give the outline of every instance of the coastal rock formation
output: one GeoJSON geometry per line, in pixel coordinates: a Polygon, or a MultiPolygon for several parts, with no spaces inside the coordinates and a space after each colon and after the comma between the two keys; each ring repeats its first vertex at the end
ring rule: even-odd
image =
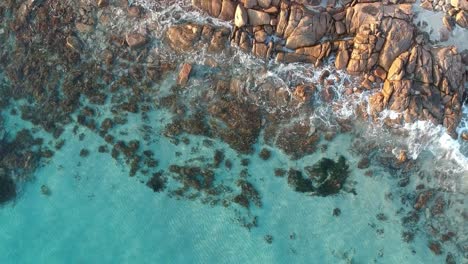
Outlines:
{"type": "MultiPolygon", "coordinates": [[[[70,137],[81,141],[89,135],[100,135],[99,147],[84,140],[76,153],[77,168],[95,157],[93,151],[112,156],[118,165],[128,166],[129,174],[153,190],[181,199],[198,200],[211,206],[217,205],[250,211],[253,206],[261,207],[265,175],[272,175],[271,164],[276,164],[274,175],[281,177],[296,191],[323,196],[336,194],[360,183],[363,177],[381,177],[378,162],[391,171],[390,181],[398,181],[398,186],[406,191],[380,192],[386,201],[396,200],[403,210],[387,216],[396,223],[409,205],[413,216],[405,227],[405,242],[413,239],[415,230],[430,226],[432,236],[441,241],[452,239],[460,249],[464,244],[462,227],[457,227],[457,235],[450,235],[437,224],[445,221],[445,212],[458,210],[452,206],[463,201],[446,192],[438,178],[451,178],[436,170],[435,176],[419,173],[419,163],[411,160],[412,153],[392,144],[407,144],[398,140],[398,133],[378,135],[386,142],[379,145],[374,142],[354,151],[362,156],[361,160],[338,158],[334,152],[344,150],[344,143],[361,133],[365,140],[373,141],[360,127],[359,119],[353,124],[335,114],[343,95],[370,96],[370,101],[358,106],[357,115],[381,120],[381,111],[390,110],[400,113],[385,120],[389,126],[422,119],[445,125],[453,133],[460,119],[461,104],[466,96],[465,78],[468,52],[460,52],[452,47],[435,46],[412,24],[411,1],[398,0],[384,1],[358,0],[325,1],[315,0],[194,0],[194,4],[215,18],[234,22],[232,30],[217,20],[201,18],[187,5],[170,11],[170,21],[155,22],[151,10],[123,1],[7,1],[0,3],[0,22],[8,25],[0,28],[0,67],[8,88],[0,90],[0,103],[6,113],[31,122],[35,129],[19,131],[15,140],[10,133],[0,145],[0,204],[15,198],[17,187],[45,160],[55,154],[48,147],[60,149],[70,137]],[[265,60],[275,60],[280,64],[304,62],[290,67],[265,65],[244,56],[239,49],[265,60]],[[310,164],[306,157],[314,153],[324,159],[310,164]],[[258,158],[267,171],[256,174],[258,158]],[[313,69],[325,62],[337,68],[313,69]],[[9,101],[25,99],[9,108],[9,101]],[[360,168],[347,180],[350,169],[360,168]],[[47,132],[51,135],[43,138],[32,138],[47,132]],[[110,18],[117,11],[127,15],[110,18]],[[324,105],[334,112],[323,114],[324,105]],[[380,152],[389,152],[387,156],[381,159],[380,152]],[[343,75],[339,71],[346,71],[354,76],[343,75]],[[415,226],[417,221],[429,224],[415,226]],[[431,185],[422,186],[426,179],[431,185]]],[[[456,9],[444,22],[454,28],[465,23],[466,10],[456,9]]],[[[40,191],[46,196],[52,194],[47,184],[40,191]]],[[[379,213],[378,221],[386,221],[388,217],[379,213]]],[[[162,2],[172,5],[172,1],[152,1],[157,6],[162,2]]],[[[468,141],[468,132],[461,132],[461,138],[468,141]]],[[[245,226],[256,226],[256,217],[245,226]]],[[[341,210],[335,207],[333,214],[338,216],[341,210]]],[[[342,207],[344,217],[349,208],[342,207]]],[[[66,153],[74,148],[66,145],[66,153]]],[[[445,252],[450,247],[442,243],[445,252]]]]}
{"type": "Polygon", "coordinates": [[[176,51],[181,53],[202,48],[204,45],[208,45],[208,51],[213,52],[220,52],[227,46],[229,34],[229,29],[210,26],[211,25],[187,24],[181,25],[170,27],[165,34],[167,43],[176,51]]]}
{"type": "MultiPolygon", "coordinates": [[[[369,101],[372,117],[376,119],[381,111],[389,109],[400,113],[397,119],[387,120],[387,124],[400,124],[405,121],[427,120],[444,125],[452,136],[457,136],[455,130],[461,118],[461,107],[466,91],[464,86],[466,79],[465,65],[458,50],[454,47],[436,47],[431,45],[425,35],[418,32],[412,23],[413,16],[412,7],[413,1],[344,1],[344,7],[335,6],[335,1],[331,1],[325,9],[313,1],[237,1],[226,0],[202,1],[192,1],[195,6],[220,19],[229,20],[235,18],[234,27],[230,35],[231,44],[239,46],[243,50],[266,60],[274,59],[282,63],[302,62],[320,65],[324,59],[332,54],[336,54],[335,65],[337,69],[346,69],[350,74],[366,76],[360,89],[375,89],[374,93],[369,101]],[[216,11],[223,5],[236,7],[224,9],[224,13],[216,11]]],[[[169,28],[168,35],[172,46],[177,50],[195,46],[201,32],[200,25],[182,25],[169,28]],[[185,31],[180,28],[189,27],[185,31]]],[[[466,25],[466,1],[452,1],[454,19],[461,27],[466,25]]]]}

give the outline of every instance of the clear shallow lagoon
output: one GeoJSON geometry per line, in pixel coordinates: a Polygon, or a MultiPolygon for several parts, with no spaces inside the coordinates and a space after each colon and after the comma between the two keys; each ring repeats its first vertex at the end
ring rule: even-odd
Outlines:
{"type": "MultiPolygon", "coordinates": [[[[23,185],[18,199],[0,209],[0,261],[6,263],[46,263],[62,263],[66,260],[72,263],[325,263],[427,263],[442,262],[443,257],[435,257],[427,246],[427,238],[421,233],[410,243],[403,242],[401,219],[405,212],[398,196],[406,191],[398,191],[398,181],[381,167],[371,167],[375,174],[371,177],[364,175],[366,171],[355,168],[360,158],[350,153],[352,136],[348,134],[339,135],[329,144],[325,153],[318,152],[298,161],[292,161],[279,150],[272,147],[272,157],[266,162],[253,153],[249,167],[250,180],[261,194],[263,208],[252,208],[250,215],[258,216],[258,227],[248,230],[237,219],[247,213],[237,205],[227,208],[203,204],[199,201],[176,200],[163,193],[155,193],[136,178],[128,177],[129,169],[106,153],[95,151],[105,142],[102,138],[84,128],[75,133],[70,125],[62,136],[67,139],[65,145],[42,167],[34,174],[35,179],[23,185]],[[353,169],[349,180],[358,195],[344,192],[328,197],[317,197],[295,192],[288,186],[286,178],[273,176],[276,167],[300,167],[324,157],[335,157],[344,154],[353,169]],[[47,185],[51,191],[50,197],[41,193],[41,185],[47,185]],[[89,157],[78,157],[82,148],[90,149],[89,157]],[[266,234],[274,237],[271,245],[265,241],[266,234]],[[335,217],[332,211],[339,207],[342,213],[335,217]],[[83,140],[78,139],[81,131],[86,135],[83,140]],[[385,219],[379,219],[378,214],[383,214],[385,219]]],[[[212,156],[213,148],[204,147],[200,137],[190,136],[190,146],[172,144],[164,136],[156,136],[151,144],[162,168],[172,163],[183,164],[194,155],[189,153],[192,146],[200,147],[199,155],[212,156]],[[175,158],[174,152],[183,152],[181,156],[175,158]]],[[[223,166],[216,170],[216,179],[232,185],[240,169],[238,155],[224,143],[217,141],[216,146],[226,149],[226,159],[231,159],[235,165],[230,171],[223,166]]],[[[132,138],[142,138],[141,123],[136,119],[122,128],[132,138]]],[[[15,116],[6,115],[5,123],[16,130],[28,125],[15,116]]],[[[258,154],[261,144],[254,146],[258,154]]],[[[152,122],[157,129],[160,122],[152,122]]]]}
{"type": "MultiPolygon", "coordinates": [[[[283,263],[287,262],[306,263],[431,263],[435,259],[427,247],[425,240],[418,237],[410,244],[402,242],[400,218],[397,212],[401,206],[397,199],[391,200],[385,195],[396,188],[386,172],[378,173],[373,177],[364,176],[362,171],[354,170],[349,180],[356,182],[355,188],[358,195],[344,193],[331,197],[310,197],[293,191],[286,183],[286,179],[273,176],[273,169],[279,164],[288,163],[287,159],[276,151],[271,161],[266,162],[254,157],[249,168],[255,185],[262,195],[263,207],[252,212],[258,216],[259,227],[249,230],[241,226],[236,219],[238,214],[232,208],[212,207],[193,201],[180,201],[163,194],[157,194],[133,178],[128,178],[128,170],[120,165],[107,154],[93,153],[83,160],[76,157],[84,145],[93,150],[103,139],[89,135],[81,142],[68,131],[69,139],[63,149],[45,166],[37,171],[34,181],[25,185],[17,201],[2,208],[0,220],[0,253],[2,263],[11,263],[12,258],[17,263],[62,263],[66,259],[74,263],[156,263],[283,263]],[[40,188],[43,183],[50,187],[52,194],[47,197],[41,193],[40,188]],[[273,235],[273,244],[265,243],[264,235],[273,235]],[[382,221],[377,219],[377,213],[384,213],[389,219],[382,221]],[[333,216],[333,208],[341,208],[341,216],[333,216]]],[[[341,135],[329,149],[329,156],[349,143],[349,137],[341,135]]],[[[166,157],[161,157],[162,162],[169,162],[166,157]]],[[[221,169],[218,173],[231,173],[221,169]]]]}

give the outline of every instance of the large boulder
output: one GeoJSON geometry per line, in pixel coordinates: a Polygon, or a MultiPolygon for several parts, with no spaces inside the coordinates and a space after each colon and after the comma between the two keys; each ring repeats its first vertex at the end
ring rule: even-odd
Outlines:
{"type": "Polygon", "coordinates": [[[413,42],[413,32],[414,28],[411,24],[403,20],[397,19],[392,19],[388,18],[390,19],[385,19],[383,23],[386,24],[384,27],[389,29],[384,31],[387,35],[385,43],[379,57],[379,65],[383,68],[388,71],[390,67],[393,62],[399,55],[408,50],[413,42]]]}
{"type": "Polygon", "coordinates": [[[258,0],[258,5],[263,8],[267,8],[271,5],[272,1],[273,0],[258,0]]]}
{"type": "Polygon", "coordinates": [[[174,25],[168,29],[165,34],[165,40],[174,51],[181,53],[207,47],[208,52],[218,53],[224,50],[228,42],[229,33],[230,33],[229,29],[221,27],[216,27],[208,25],[190,24],[174,25]]]}
{"type": "Polygon", "coordinates": [[[167,41],[171,48],[179,52],[184,52],[193,49],[196,42],[200,40],[202,29],[201,25],[187,24],[182,25],[178,25],[170,27],[166,32],[165,36],[167,41]]]}
{"type": "Polygon", "coordinates": [[[234,19],[235,12],[237,4],[234,1],[230,0],[223,0],[221,8],[220,16],[219,14],[218,18],[227,21],[234,19]]]}
{"type": "Polygon", "coordinates": [[[234,99],[227,100],[223,99],[212,101],[208,109],[211,119],[209,123],[213,135],[220,138],[240,153],[247,154],[253,152],[253,146],[257,141],[261,128],[262,123],[260,110],[256,105],[244,103],[234,99]]]}
{"type": "Polygon", "coordinates": [[[321,62],[322,58],[328,57],[331,51],[331,45],[329,41],[325,43],[309,47],[300,48],[296,49],[295,53],[298,55],[302,56],[304,59],[301,61],[317,64],[315,63],[321,62]]]}
{"type": "Polygon", "coordinates": [[[348,49],[347,51],[346,43],[344,41],[339,44],[339,50],[337,53],[335,63],[335,67],[339,70],[345,69],[347,66],[350,58],[349,53],[348,49]]]}
{"type": "Polygon", "coordinates": [[[434,60],[437,65],[437,69],[435,70],[435,74],[440,77],[435,78],[434,84],[438,85],[443,79],[442,75],[447,79],[450,89],[449,93],[458,93],[461,100],[464,90],[464,75],[465,77],[464,65],[460,55],[455,47],[443,47],[432,49],[434,60]]]}
{"type": "Polygon", "coordinates": [[[287,26],[288,26],[288,21],[290,10],[289,5],[282,3],[281,5],[281,9],[278,18],[278,20],[276,28],[276,35],[280,37],[283,37],[285,31],[287,26]]]}
{"type": "Polygon", "coordinates": [[[369,25],[364,25],[360,27],[358,33],[354,39],[354,44],[349,63],[347,66],[347,69],[350,74],[360,74],[372,70],[376,64],[378,60],[379,52],[383,44],[383,38],[379,37],[376,26],[373,24],[369,25]]]}
{"type": "Polygon", "coordinates": [[[405,52],[395,59],[395,60],[392,64],[388,72],[388,73],[387,77],[389,81],[398,81],[402,80],[405,75],[405,66],[409,56],[409,52],[405,52]]]}
{"type": "Polygon", "coordinates": [[[218,17],[220,14],[222,6],[222,0],[192,0],[192,4],[197,7],[207,12],[208,12],[209,15],[216,17],[218,17]]]}
{"type": "Polygon", "coordinates": [[[246,9],[241,5],[239,4],[236,9],[235,17],[234,22],[235,26],[240,28],[241,27],[245,26],[248,22],[248,17],[246,9]]]}
{"type": "Polygon", "coordinates": [[[257,0],[241,0],[241,3],[242,1],[245,8],[250,9],[257,5],[257,3],[258,5],[257,0]]]}
{"type": "Polygon", "coordinates": [[[382,19],[383,15],[383,7],[382,3],[376,2],[378,3],[365,3],[357,4],[352,8],[348,8],[346,11],[346,28],[349,33],[356,33],[362,25],[377,24],[382,19]]]}
{"type": "Polygon", "coordinates": [[[256,10],[250,9],[247,10],[249,24],[252,26],[257,26],[266,25],[270,24],[270,19],[271,21],[270,15],[264,12],[256,10]]]}
{"type": "Polygon", "coordinates": [[[220,18],[220,19],[228,21],[233,19],[237,4],[235,1],[229,0],[192,0],[192,4],[197,7],[205,11],[210,15],[214,17],[220,18]]]}
{"type": "Polygon", "coordinates": [[[417,47],[415,53],[413,51],[411,52],[410,61],[413,61],[411,60],[414,56],[415,58],[415,63],[416,65],[414,69],[414,79],[423,83],[427,83],[428,84],[433,83],[433,62],[431,53],[423,47],[417,47]]]}
{"type": "Polygon", "coordinates": [[[468,11],[468,1],[466,0],[451,0],[450,2],[453,7],[458,8],[463,10],[468,11]]]}
{"type": "MultiPolygon", "coordinates": [[[[295,26],[292,30],[290,26],[292,22],[292,24],[296,24],[297,20],[291,17],[295,14],[291,13],[290,18],[290,25],[286,28],[285,37],[287,37],[286,44],[286,48],[293,49],[310,46],[317,44],[324,36],[331,33],[334,29],[334,23],[332,18],[330,14],[326,12],[321,13],[308,13],[301,18],[296,27],[295,26]]],[[[291,9],[297,12],[301,11],[298,9],[291,9]]]]}
{"type": "Polygon", "coordinates": [[[389,101],[388,100],[388,105],[391,110],[398,112],[402,112],[406,109],[408,108],[410,101],[410,91],[412,86],[412,82],[410,80],[392,81],[388,81],[387,79],[386,84],[388,84],[392,91],[392,95],[389,101]]]}
{"type": "Polygon", "coordinates": [[[455,17],[455,22],[460,26],[464,28],[468,28],[468,11],[467,11],[461,10],[463,11],[458,12],[456,16],[455,17]]]}

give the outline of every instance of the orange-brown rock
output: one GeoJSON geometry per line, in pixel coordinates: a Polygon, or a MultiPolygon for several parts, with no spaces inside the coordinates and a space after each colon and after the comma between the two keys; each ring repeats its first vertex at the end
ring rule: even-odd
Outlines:
{"type": "Polygon", "coordinates": [[[193,49],[196,42],[200,40],[202,28],[200,25],[186,24],[182,25],[178,25],[170,27],[167,31],[165,35],[169,45],[175,50],[180,52],[184,52],[193,49]]]}
{"type": "Polygon", "coordinates": [[[311,99],[316,90],[315,86],[311,85],[300,85],[296,87],[293,94],[295,98],[302,102],[305,102],[311,99]]]}
{"type": "Polygon", "coordinates": [[[432,198],[433,194],[433,192],[429,190],[425,191],[424,191],[419,194],[415,204],[414,207],[416,210],[420,210],[426,207],[428,201],[432,198]]]}
{"type": "Polygon", "coordinates": [[[138,48],[144,46],[148,41],[148,39],[146,35],[139,33],[130,33],[126,35],[126,42],[129,47],[134,48],[138,48]]]}
{"type": "Polygon", "coordinates": [[[397,19],[393,19],[385,18],[384,23],[391,25],[387,26],[388,30],[384,30],[387,34],[386,40],[379,57],[379,65],[386,70],[388,70],[393,62],[400,54],[409,49],[413,41],[413,33],[414,27],[407,22],[403,20],[397,19]]]}
{"type": "Polygon", "coordinates": [[[235,18],[234,23],[236,27],[240,27],[239,28],[244,26],[247,25],[248,21],[248,17],[247,12],[243,6],[239,4],[236,9],[235,18]]]}
{"type": "Polygon", "coordinates": [[[230,21],[230,20],[234,19],[234,17],[237,5],[235,1],[231,0],[222,0],[221,10],[219,15],[218,18],[226,21],[230,21]]]}
{"type": "Polygon", "coordinates": [[[455,17],[455,21],[459,26],[464,28],[468,28],[468,11],[462,10],[460,12],[459,11],[455,17]]]}
{"type": "Polygon", "coordinates": [[[392,81],[398,81],[402,80],[405,75],[405,65],[407,61],[409,56],[409,52],[405,52],[395,59],[390,68],[388,72],[387,79],[387,80],[392,81]]]}
{"type": "Polygon", "coordinates": [[[209,15],[216,17],[218,17],[220,14],[222,6],[222,0],[192,0],[192,4],[197,7],[207,12],[208,12],[209,15]]]}
{"type": "Polygon", "coordinates": [[[335,62],[335,67],[339,70],[345,69],[347,67],[350,57],[349,52],[347,48],[346,42],[341,42],[339,45],[339,50],[338,50],[335,62]]]}
{"type": "Polygon", "coordinates": [[[249,25],[254,26],[265,25],[269,25],[271,19],[269,14],[261,11],[250,9],[247,10],[249,25]]]}
{"type": "Polygon", "coordinates": [[[291,49],[295,49],[314,45],[327,34],[331,33],[334,29],[333,19],[330,14],[326,12],[316,13],[311,12],[304,8],[299,6],[293,6],[290,11],[289,21],[284,34],[286,41],[285,47],[291,49]]]}
{"type": "Polygon", "coordinates": [[[188,82],[190,74],[192,69],[192,65],[187,63],[184,63],[181,68],[177,79],[177,84],[181,86],[185,86],[188,82]]]}

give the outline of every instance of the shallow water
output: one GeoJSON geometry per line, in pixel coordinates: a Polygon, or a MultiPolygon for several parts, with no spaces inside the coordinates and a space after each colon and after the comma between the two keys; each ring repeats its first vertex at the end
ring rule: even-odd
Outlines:
{"type": "MultiPolygon", "coordinates": [[[[427,263],[434,259],[422,238],[417,238],[412,244],[402,243],[401,238],[401,227],[398,210],[401,206],[398,200],[386,197],[396,188],[389,175],[377,168],[374,177],[364,176],[361,170],[354,170],[349,180],[355,182],[356,196],[348,193],[326,198],[309,197],[292,191],[285,183],[286,179],[273,176],[273,169],[279,165],[297,166],[322,156],[334,157],[336,152],[345,153],[350,141],[350,137],[345,135],[337,137],[326,152],[311,156],[300,162],[293,162],[276,150],[271,160],[267,162],[253,156],[249,169],[253,182],[262,195],[263,207],[252,211],[258,218],[259,227],[249,230],[238,224],[236,210],[204,205],[198,202],[174,200],[162,194],[156,195],[148,188],[134,179],[128,177],[128,170],[107,155],[95,153],[84,159],[76,159],[81,147],[96,149],[103,139],[90,135],[80,142],[69,129],[64,134],[68,139],[64,149],[56,153],[54,159],[37,171],[35,181],[26,185],[19,200],[1,209],[1,249],[2,263],[14,259],[21,263],[36,262],[59,263],[71,257],[73,263],[92,262],[118,263],[135,261],[145,263],[163,262],[180,263],[192,262],[201,263],[211,262],[232,263],[244,262],[253,263],[263,262],[283,263],[289,261],[307,263],[312,259],[326,263],[372,262],[383,263],[427,263]],[[48,197],[41,194],[40,186],[44,184],[50,187],[52,195],[48,197]],[[273,244],[267,244],[264,240],[264,235],[273,235],[273,244]],[[337,217],[332,215],[333,208],[341,208],[341,215],[337,217]],[[388,218],[382,221],[377,219],[377,213],[384,213],[388,218]]],[[[173,162],[173,157],[161,155],[161,164],[173,162]]],[[[351,163],[357,162],[351,155],[347,154],[351,163]]],[[[158,150],[169,144],[160,142],[158,150]]],[[[172,147],[171,152],[184,149],[172,147]]]]}
{"type": "MultiPolygon", "coordinates": [[[[240,153],[219,138],[185,133],[177,137],[167,136],[166,129],[177,117],[177,111],[162,106],[162,98],[176,93],[177,106],[185,107],[188,115],[207,108],[218,98],[212,94],[213,82],[220,70],[245,81],[245,92],[237,95],[242,98],[260,94],[264,83],[275,83],[274,89],[286,88],[301,81],[316,83],[322,70],[328,69],[333,59],[320,69],[301,64],[279,65],[273,62],[265,63],[237,50],[232,54],[212,55],[203,50],[183,56],[175,56],[160,40],[155,40],[152,52],[170,61],[195,63],[189,86],[182,90],[173,91],[178,69],[169,71],[161,81],[148,87],[142,97],[149,110],[136,113],[115,113],[116,107],[136,93],[127,87],[118,91],[102,105],[95,105],[82,96],[80,110],[87,106],[94,110],[93,120],[98,124],[107,118],[122,117],[128,121],[112,126],[108,133],[123,141],[137,140],[141,143],[137,153],[141,158],[143,150],[151,150],[157,162],[156,168],[144,166],[131,178],[131,160],[122,155],[116,158],[111,157],[112,148],[98,132],[78,123],[78,110],[72,114],[74,121],[63,126],[64,131],[57,140],[40,126],[21,119],[21,105],[29,105],[27,100],[11,101],[1,112],[1,135],[6,134],[10,140],[23,128],[32,129],[34,137],[44,138],[43,147],[55,150],[53,157],[42,160],[39,167],[26,179],[16,174],[19,182],[17,198],[0,209],[0,263],[164,263],[444,263],[447,255],[452,255],[461,263],[467,260],[466,193],[468,174],[468,144],[460,139],[451,139],[442,128],[421,122],[390,130],[383,126],[384,119],[396,113],[383,113],[381,124],[358,119],[357,109],[370,96],[366,92],[357,97],[344,96],[342,81],[353,78],[341,72],[335,74],[340,77],[335,88],[337,95],[331,103],[325,103],[319,98],[314,99],[312,111],[279,120],[286,128],[296,121],[310,126],[311,134],[322,133],[315,151],[298,159],[290,157],[276,145],[266,141],[265,128],[271,123],[264,118],[261,132],[251,154],[240,153]],[[295,191],[288,184],[288,176],[275,176],[275,168],[304,170],[324,157],[336,160],[341,154],[345,157],[351,170],[346,185],[338,194],[324,197],[295,191]],[[180,194],[184,182],[169,170],[171,165],[196,166],[214,171],[214,185],[219,192],[214,195],[205,190],[190,189],[180,194]],[[421,190],[430,190],[447,201],[443,215],[432,214],[432,203],[419,213],[419,220],[405,222],[405,218],[413,212],[416,199],[421,190]],[[261,207],[250,200],[250,208],[245,208],[231,200],[240,190],[238,180],[248,180],[261,196],[261,207]],[[162,170],[167,181],[165,191],[155,192],[146,185],[152,174],[162,170]],[[457,237],[442,243],[442,255],[434,255],[427,245],[448,232],[455,232],[457,237]],[[411,166],[400,168],[391,162],[404,148],[408,153],[411,166]],[[215,150],[223,150],[225,160],[217,167],[212,164],[215,150]],[[338,130],[340,119],[349,119],[353,126],[348,132],[338,130]],[[370,160],[369,168],[359,169],[358,165],[366,155],[370,160]],[[264,161],[258,154],[265,148],[271,151],[271,157],[264,161]],[[220,69],[206,66],[214,61],[219,65],[232,64],[220,69]],[[339,132],[331,139],[325,140],[326,131],[339,132]],[[66,140],[62,148],[54,149],[60,138],[66,140]],[[404,242],[404,235],[410,232],[415,238],[404,242]],[[110,150],[102,154],[98,149],[105,145],[110,150]],[[244,158],[251,160],[247,166],[241,165],[244,158]],[[80,155],[83,149],[89,150],[89,155],[80,155]]],[[[134,1],[147,8],[148,20],[127,22],[123,16],[117,15],[112,26],[100,28],[86,41],[90,48],[86,60],[94,61],[106,47],[102,33],[127,27],[137,29],[150,25],[155,27],[154,35],[158,37],[169,25],[186,20],[226,26],[224,22],[214,21],[194,10],[188,10],[188,2],[178,2],[169,7],[148,1],[134,1]]],[[[138,62],[128,62],[110,70],[113,76],[126,76],[138,62]]],[[[267,112],[278,111],[265,95],[255,103],[267,112]]],[[[468,112],[467,107],[458,131],[468,130],[468,112]]],[[[6,83],[1,89],[14,89],[6,83]]]]}

